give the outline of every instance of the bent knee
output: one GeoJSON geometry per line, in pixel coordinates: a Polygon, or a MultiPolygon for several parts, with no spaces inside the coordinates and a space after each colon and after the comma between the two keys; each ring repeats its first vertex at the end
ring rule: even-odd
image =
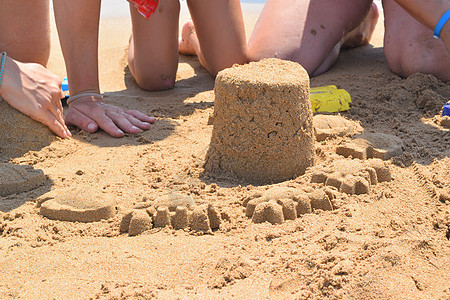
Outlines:
{"type": "Polygon", "coordinates": [[[211,75],[215,77],[219,72],[227,68],[229,68],[236,64],[242,65],[248,62],[248,59],[246,55],[242,54],[243,55],[238,55],[231,57],[227,59],[221,59],[217,61],[208,62],[208,70],[211,75]]]}
{"type": "Polygon", "coordinates": [[[444,47],[435,47],[430,49],[425,45],[419,45],[411,46],[410,44],[406,45],[401,45],[398,47],[393,47],[388,44],[385,44],[384,50],[387,63],[392,72],[402,77],[407,77],[413,74],[418,73],[430,74],[444,81],[450,81],[450,54],[446,51],[444,47]]]}
{"type": "Polygon", "coordinates": [[[144,90],[151,91],[158,91],[171,89],[174,87],[175,81],[175,76],[167,76],[163,74],[162,73],[159,77],[155,76],[141,76],[135,77],[136,82],[139,87],[144,90]]]}
{"type": "Polygon", "coordinates": [[[141,89],[149,91],[158,91],[170,89],[174,87],[176,76],[177,69],[177,65],[172,66],[171,70],[165,70],[165,68],[160,68],[153,66],[149,66],[143,67],[140,65],[135,63],[135,59],[129,59],[129,68],[131,73],[137,84],[141,89]]]}

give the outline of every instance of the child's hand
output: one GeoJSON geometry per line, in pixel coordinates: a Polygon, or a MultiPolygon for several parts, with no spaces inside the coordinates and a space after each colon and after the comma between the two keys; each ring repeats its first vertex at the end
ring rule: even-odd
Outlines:
{"type": "Polygon", "coordinates": [[[54,133],[63,138],[70,137],[71,135],[64,122],[63,115],[63,109],[61,103],[62,92],[61,89],[61,80],[55,75],[39,64],[33,63],[22,63],[7,57],[6,60],[4,75],[0,91],[0,95],[13,107],[33,119],[42,123],[50,128],[54,133]]]}
{"type": "Polygon", "coordinates": [[[67,124],[72,124],[84,130],[92,133],[101,128],[113,137],[120,137],[124,136],[124,132],[134,134],[150,128],[151,124],[155,122],[155,118],[146,115],[136,110],[125,110],[116,106],[105,104],[100,97],[90,96],[79,98],[71,103],[65,117],[67,124]]]}

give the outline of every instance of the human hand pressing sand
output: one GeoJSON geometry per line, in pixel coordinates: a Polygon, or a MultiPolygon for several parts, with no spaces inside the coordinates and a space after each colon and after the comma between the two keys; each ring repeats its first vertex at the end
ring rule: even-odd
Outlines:
{"type": "MultiPolygon", "coordinates": [[[[150,117],[136,110],[125,110],[119,107],[104,103],[100,94],[94,93],[86,93],[84,97],[81,97],[70,103],[70,97],[68,101],[70,104],[65,119],[68,124],[73,124],[86,131],[91,133],[95,132],[100,128],[107,132],[109,134],[114,137],[120,137],[124,136],[124,132],[135,134],[149,129],[151,124],[155,122],[155,118],[150,117]]],[[[83,94],[79,94],[79,96],[83,96],[83,94]]]]}
{"type": "Polygon", "coordinates": [[[15,60],[9,57],[4,53],[0,57],[3,61],[3,74],[0,85],[0,96],[13,107],[31,118],[44,124],[50,128],[54,133],[63,138],[71,137],[71,133],[66,126],[63,117],[63,109],[60,100],[62,96],[61,85],[61,80],[55,75],[39,64],[35,63],[23,63],[15,60]]]}
{"type": "Polygon", "coordinates": [[[0,95],[6,102],[19,111],[49,127],[54,133],[63,138],[70,137],[71,135],[63,119],[61,100],[61,81],[57,76],[45,68],[50,54],[49,1],[24,0],[20,1],[4,0],[0,12],[0,59],[4,60],[2,82],[0,86],[0,95]],[[1,55],[4,51],[8,55],[1,55]]]}

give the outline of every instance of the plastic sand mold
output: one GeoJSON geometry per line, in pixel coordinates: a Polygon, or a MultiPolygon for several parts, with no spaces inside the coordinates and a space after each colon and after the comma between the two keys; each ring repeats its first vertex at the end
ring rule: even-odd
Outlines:
{"type": "Polygon", "coordinates": [[[343,111],[346,111],[350,109],[351,97],[347,91],[343,89],[337,89],[337,87],[333,85],[317,87],[310,89],[310,98],[313,112],[326,112],[331,113],[343,111]]]}
{"type": "Polygon", "coordinates": [[[443,106],[443,109],[442,116],[450,116],[450,101],[446,103],[447,104],[443,106]]]}
{"type": "Polygon", "coordinates": [[[158,5],[159,0],[127,0],[136,7],[141,15],[148,19],[150,15],[154,13],[158,5]]]}
{"type": "Polygon", "coordinates": [[[68,78],[66,77],[65,77],[62,82],[61,90],[64,92],[68,92],[69,90],[68,82],[68,78]]]}
{"type": "Polygon", "coordinates": [[[68,79],[69,78],[65,77],[62,82],[61,89],[63,93],[63,98],[61,100],[63,105],[65,105],[67,104],[67,100],[69,97],[69,92],[68,79]]]}

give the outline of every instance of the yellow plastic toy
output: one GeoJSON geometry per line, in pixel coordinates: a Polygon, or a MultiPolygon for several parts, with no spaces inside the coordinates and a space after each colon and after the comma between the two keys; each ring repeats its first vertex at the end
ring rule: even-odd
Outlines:
{"type": "Polygon", "coordinates": [[[317,87],[310,89],[310,98],[313,112],[326,112],[331,113],[349,110],[350,109],[351,97],[347,91],[343,89],[339,89],[334,85],[327,86],[317,87]]]}

